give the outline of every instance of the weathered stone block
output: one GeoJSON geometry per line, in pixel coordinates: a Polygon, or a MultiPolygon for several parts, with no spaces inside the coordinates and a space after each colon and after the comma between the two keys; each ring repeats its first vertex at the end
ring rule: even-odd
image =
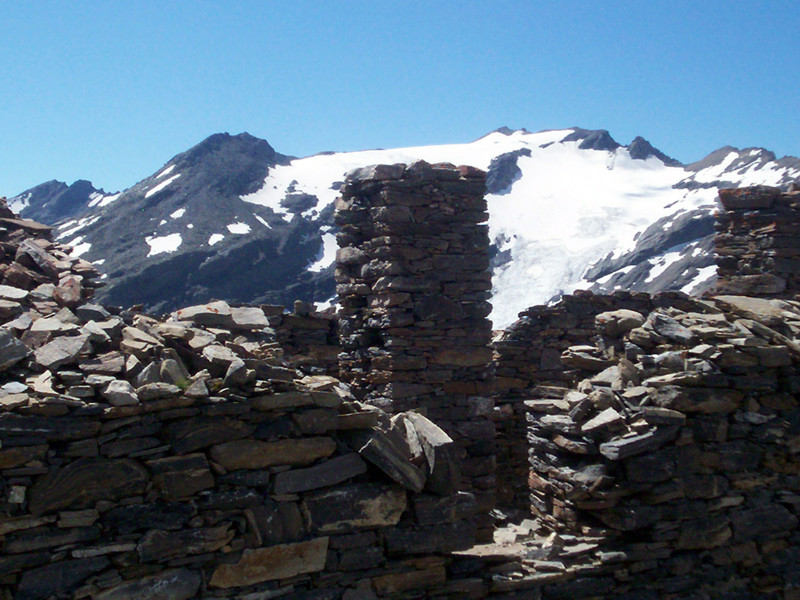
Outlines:
{"type": "Polygon", "coordinates": [[[245,550],[241,558],[237,563],[221,565],[216,568],[209,582],[209,587],[222,588],[241,587],[272,580],[287,579],[302,574],[318,572],[324,569],[326,561],[329,537],[323,537],[291,544],[285,544],[263,548],[245,550]]]}
{"type": "Polygon", "coordinates": [[[303,501],[302,509],[312,530],[324,533],[341,531],[353,528],[384,527],[396,525],[407,507],[407,495],[402,487],[373,484],[352,484],[329,491],[309,494],[303,501]]]}
{"type": "Polygon", "coordinates": [[[131,581],[102,592],[96,596],[96,600],[188,600],[196,595],[201,585],[201,577],[198,572],[185,569],[171,569],[158,574],[131,581]]]}
{"type": "Polygon", "coordinates": [[[363,460],[356,454],[350,454],[333,458],[310,468],[285,471],[277,474],[275,480],[274,493],[279,495],[296,493],[308,491],[341,483],[351,478],[366,472],[367,467],[363,460]]]}
{"type": "Polygon", "coordinates": [[[142,493],[148,480],[147,471],[136,462],[126,459],[115,460],[88,458],[81,458],[60,469],[53,469],[44,476],[31,488],[29,508],[34,516],[67,508],[81,508],[91,506],[98,500],[115,500],[123,497],[142,493]]]}
{"type": "Polygon", "coordinates": [[[234,536],[234,532],[229,531],[230,524],[225,524],[215,527],[191,529],[175,531],[149,530],[137,545],[137,552],[142,562],[163,562],[189,555],[200,554],[218,550],[227,544],[234,536]]]}
{"type": "Polygon", "coordinates": [[[272,442],[264,442],[256,440],[241,440],[224,443],[212,447],[210,453],[213,460],[230,470],[241,469],[260,469],[277,465],[304,465],[309,464],[321,458],[325,458],[333,454],[336,449],[336,442],[330,437],[313,437],[309,438],[283,440],[272,442]]]}

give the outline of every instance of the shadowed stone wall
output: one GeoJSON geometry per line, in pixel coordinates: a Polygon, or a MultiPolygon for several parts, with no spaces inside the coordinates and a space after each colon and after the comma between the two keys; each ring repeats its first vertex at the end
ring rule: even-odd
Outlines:
{"type": "Polygon", "coordinates": [[[350,174],[337,201],[336,222],[339,228],[336,279],[340,305],[340,377],[349,382],[358,397],[391,413],[411,409],[420,410],[451,434],[464,453],[463,472],[466,489],[475,493],[482,511],[492,508],[495,482],[494,431],[490,393],[491,327],[489,320],[491,280],[489,268],[485,173],[474,168],[418,162],[412,165],[377,165],[350,174]]]}

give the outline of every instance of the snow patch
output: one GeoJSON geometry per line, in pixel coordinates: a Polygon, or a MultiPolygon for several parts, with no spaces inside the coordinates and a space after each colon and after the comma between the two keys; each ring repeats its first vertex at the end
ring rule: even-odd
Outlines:
{"type": "Polygon", "coordinates": [[[171,177],[155,186],[145,193],[145,198],[148,198],[164,189],[170,184],[180,177],[180,173],[171,177]]]}
{"type": "Polygon", "coordinates": [[[710,265],[699,269],[698,268],[698,273],[691,282],[682,287],[680,291],[689,294],[699,285],[706,282],[713,277],[716,276],[717,270],[716,265],[710,265]]]}
{"type": "Polygon", "coordinates": [[[88,242],[83,242],[83,236],[78,236],[65,244],[72,247],[72,249],[70,253],[70,257],[77,258],[89,250],[92,244],[88,242]]]}
{"type": "Polygon", "coordinates": [[[185,214],[186,210],[185,208],[180,208],[169,215],[171,219],[176,219],[180,218],[185,214]]]}
{"type": "Polygon", "coordinates": [[[322,244],[315,261],[307,267],[307,271],[312,272],[320,272],[334,263],[338,246],[335,235],[330,233],[324,233],[322,236],[322,244]]]}
{"type": "Polygon", "coordinates": [[[182,243],[182,239],[180,233],[174,233],[164,236],[154,237],[150,236],[145,239],[146,243],[150,246],[150,250],[147,256],[149,257],[164,253],[171,253],[177,250],[182,243]]]}
{"type": "Polygon", "coordinates": [[[173,171],[175,167],[175,165],[170,165],[155,176],[156,179],[159,179],[167,175],[173,171]]]}
{"type": "Polygon", "coordinates": [[[240,222],[236,222],[225,226],[230,233],[238,235],[243,235],[248,233],[252,230],[248,224],[240,222]]]}
{"type": "MultiPolygon", "coordinates": [[[[96,197],[88,203],[88,206],[94,208],[98,208],[106,206],[110,204],[116,200],[121,196],[121,193],[115,193],[117,194],[105,195],[97,194],[97,197],[96,197]]],[[[92,196],[96,196],[93,193],[92,196]]]]}
{"type": "Polygon", "coordinates": [[[223,234],[215,233],[210,236],[208,242],[208,246],[212,246],[221,241],[225,238],[223,234]]]}
{"type": "Polygon", "coordinates": [[[682,245],[679,250],[669,251],[658,257],[650,259],[650,263],[653,265],[648,276],[644,281],[646,284],[652,282],[669,268],[669,266],[681,259],[684,255],[685,245],[682,245]]]}
{"type": "Polygon", "coordinates": [[[263,225],[268,229],[272,229],[271,225],[265,220],[263,218],[256,214],[252,215],[263,225]]]}
{"type": "Polygon", "coordinates": [[[99,215],[92,217],[85,217],[78,220],[71,220],[58,227],[59,229],[69,226],[69,228],[62,231],[56,235],[56,239],[60,239],[70,237],[82,229],[92,225],[100,220],[100,216],[99,215]]]}
{"type": "Polygon", "coordinates": [[[9,202],[8,207],[14,212],[18,214],[30,205],[31,193],[28,193],[23,196],[18,197],[9,202]]]}

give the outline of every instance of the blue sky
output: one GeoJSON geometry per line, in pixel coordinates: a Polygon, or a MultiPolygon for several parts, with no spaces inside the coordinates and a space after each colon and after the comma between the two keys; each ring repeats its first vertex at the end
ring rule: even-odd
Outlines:
{"type": "Polygon", "coordinates": [[[663,151],[688,163],[723,145],[767,147],[779,155],[800,155],[800,12],[796,1],[528,1],[269,1],[47,2],[34,0],[0,2],[0,195],[14,195],[47,179],[87,179],[110,192],[125,188],[157,170],[168,159],[215,132],[249,133],[267,139],[278,152],[302,156],[323,151],[471,141],[500,126],[537,130],[576,126],[607,129],[622,144],[641,134],[663,151]]]}

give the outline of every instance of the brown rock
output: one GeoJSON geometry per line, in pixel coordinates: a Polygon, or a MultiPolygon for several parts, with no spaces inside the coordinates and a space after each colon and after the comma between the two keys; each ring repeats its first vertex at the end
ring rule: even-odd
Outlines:
{"type": "Polygon", "coordinates": [[[341,486],[329,491],[319,492],[306,497],[302,506],[307,521],[312,530],[324,533],[341,531],[356,527],[383,527],[396,525],[407,506],[407,498],[405,490],[398,486],[389,486],[373,484],[353,484],[348,486],[341,486]]]}
{"type": "Polygon", "coordinates": [[[285,544],[263,548],[245,550],[241,559],[236,563],[228,565],[220,565],[214,572],[209,583],[209,587],[222,588],[240,587],[268,581],[291,578],[298,575],[323,571],[326,562],[329,537],[323,537],[291,544],[285,544]]]}
{"type": "Polygon", "coordinates": [[[336,443],[333,439],[326,437],[314,437],[299,439],[291,439],[269,442],[254,440],[238,440],[217,445],[211,448],[211,456],[213,460],[230,470],[241,469],[259,469],[279,465],[304,465],[309,464],[320,458],[324,458],[333,454],[336,449],[336,443]]]}

